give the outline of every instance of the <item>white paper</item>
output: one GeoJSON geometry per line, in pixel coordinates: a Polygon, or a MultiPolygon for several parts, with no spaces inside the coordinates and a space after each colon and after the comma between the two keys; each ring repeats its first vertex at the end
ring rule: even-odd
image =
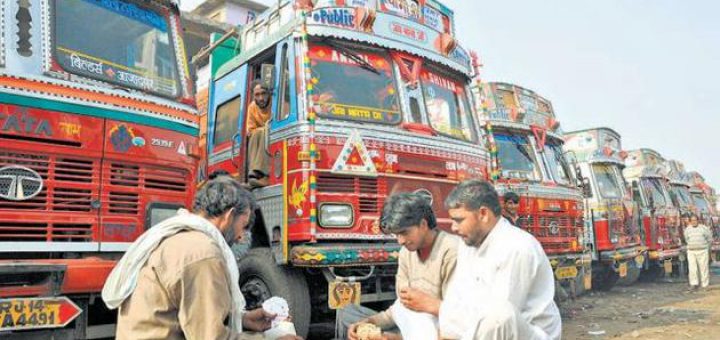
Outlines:
{"type": "Polygon", "coordinates": [[[391,308],[391,310],[393,319],[400,330],[403,339],[424,340],[438,340],[438,334],[439,330],[438,325],[438,319],[431,314],[412,311],[407,308],[397,299],[391,308]]]}

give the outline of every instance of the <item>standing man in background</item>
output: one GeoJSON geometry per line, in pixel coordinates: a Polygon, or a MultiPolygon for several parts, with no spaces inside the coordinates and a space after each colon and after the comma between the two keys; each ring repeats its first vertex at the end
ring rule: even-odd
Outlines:
{"type": "Polygon", "coordinates": [[[709,286],[709,250],[712,244],[712,233],[708,227],[699,223],[697,215],[693,214],[690,218],[689,226],[685,228],[683,233],[687,246],[687,250],[690,290],[697,290],[699,284],[703,289],[709,286]]]}

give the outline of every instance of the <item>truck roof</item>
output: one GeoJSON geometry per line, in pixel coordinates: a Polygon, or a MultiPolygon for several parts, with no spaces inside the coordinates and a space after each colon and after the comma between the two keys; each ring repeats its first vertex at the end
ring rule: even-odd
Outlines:
{"type": "Polygon", "coordinates": [[[624,167],[624,161],[628,154],[622,149],[621,136],[614,130],[604,127],[599,127],[569,132],[564,134],[565,143],[563,149],[574,152],[578,162],[601,163],[614,163],[624,167]]]}
{"type": "Polygon", "coordinates": [[[220,68],[214,79],[218,79],[239,67],[252,58],[265,51],[292,34],[301,34],[304,27],[309,36],[324,38],[336,38],[409,53],[448,67],[468,77],[473,75],[470,53],[459,45],[454,36],[454,13],[444,5],[434,0],[427,0],[417,8],[409,9],[389,8],[389,3],[373,2],[373,8],[368,1],[365,6],[356,5],[336,6],[334,1],[318,1],[313,6],[311,1],[307,1],[307,13],[297,6],[301,2],[283,0],[261,14],[252,22],[243,27],[240,33],[241,47],[240,53],[220,68]]]}

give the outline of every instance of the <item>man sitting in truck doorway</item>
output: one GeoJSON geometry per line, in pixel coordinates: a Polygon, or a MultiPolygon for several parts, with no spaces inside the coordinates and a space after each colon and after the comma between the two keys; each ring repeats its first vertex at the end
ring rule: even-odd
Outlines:
{"type": "MultiPolygon", "coordinates": [[[[361,323],[372,323],[385,330],[395,329],[396,325],[393,315],[399,312],[397,306],[399,301],[404,307],[403,316],[414,313],[427,313],[427,319],[437,318],[439,309],[455,267],[457,246],[459,242],[458,237],[437,229],[437,222],[429,201],[425,196],[413,193],[400,193],[393,195],[386,200],[380,218],[380,226],[384,232],[396,235],[398,243],[403,246],[399,254],[396,278],[396,288],[398,299],[393,306],[379,313],[364,307],[348,306],[340,314],[340,323],[344,326],[351,323],[347,335],[350,340],[357,340],[356,327],[361,323]]],[[[406,334],[400,334],[385,331],[383,339],[414,339],[406,334]]]]}
{"type": "Polygon", "coordinates": [[[541,245],[533,235],[513,226],[502,217],[498,194],[489,182],[478,180],[469,180],[461,183],[448,195],[445,205],[453,222],[452,231],[463,237],[457,252],[457,266],[446,295],[440,308],[439,321],[440,332],[443,339],[480,340],[497,339],[561,339],[561,317],[554,301],[555,285],[553,271],[541,245]]]}
{"type": "Polygon", "coordinates": [[[248,107],[247,127],[248,149],[248,160],[249,168],[248,177],[250,186],[254,188],[268,186],[268,175],[270,164],[270,155],[265,148],[265,141],[267,134],[267,124],[271,117],[271,107],[270,102],[271,94],[271,90],[260,81],[257,80],[252,83],[252,90],[253,100],[248,107]]]}
{"type": "MultiPolygon", "coordinates": [[[[176,215],[153,226],[133,243],[108,277],[102,292],[102,298],[110,309],[119,308],[116,339],[238,339],[243,340],[262,339],[262,335],[258,333],[269,329],[274,316],[261,308],[245,311],[245,302],[238,285],[239,275],[234,254],[228,245],[242,240],[252,222],[256,205],[251,193],[243,188],[240,183],[226,175],[220,175],[205,184],[195,195],[192,214],[182,208],[176,215]]],[[[287,336],[279,339],[288,340],[301,339],[295,336],[287,336]]]]}

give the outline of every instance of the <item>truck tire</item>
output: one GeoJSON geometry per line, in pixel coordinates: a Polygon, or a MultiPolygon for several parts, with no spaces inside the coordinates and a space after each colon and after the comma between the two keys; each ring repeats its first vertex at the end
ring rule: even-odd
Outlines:
{"type": "Polygon", "coordinates": [[[605,266],[599,268],[593,272],[592,281],[592,288],[602,291],[610,291],[614,287],[618,280],[619,276],[612,268],[605,266]]]}
{"type": "Polygon", "coordinates": [[[299,336],[306,337],[309,329],[311,313],[309,291],[305,278],[299,270],[276,264],[269,248],[253,248],[237,262],[240,274],[239,283],[247,304],[247,309],[253,309],[261,306],[262,302],[273,296],[277,296],[286,299],[289,305],[292,321],[299,336]]]}
{"type": "Polygon", "coordinates": [[[620,286],[629,286],[637,282],[640,276],[642,269],[637,267],[637,266],[632,265],[634,266],[628,266],[628,268],[627,275],[623,278],[619,278],[616,284],[620,286]]]}

